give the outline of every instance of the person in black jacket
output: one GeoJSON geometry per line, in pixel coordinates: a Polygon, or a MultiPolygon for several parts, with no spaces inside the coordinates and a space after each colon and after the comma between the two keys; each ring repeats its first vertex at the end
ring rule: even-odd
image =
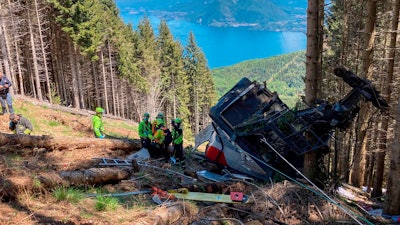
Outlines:
{"type": "Polygon", "coordinates": [[[14,113],[12,105],[12,100],[10,92],[9,94],[9,89],[12,85],[8,78],[0,71],[0,102],[2,107],[2,111],[1,113],[2,115],[7,113],[7,107],[8,105],[8,110],[10,114],[14,113]]]}

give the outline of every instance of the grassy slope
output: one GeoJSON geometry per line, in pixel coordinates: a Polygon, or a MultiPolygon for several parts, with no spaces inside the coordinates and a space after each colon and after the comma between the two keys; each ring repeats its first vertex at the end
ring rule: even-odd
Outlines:
{"type": "Polygon", "coordinates": [[[267,87],[272,91],[276,91],[284,102],[289,106],[293,106],[298,98],[299,93],[303,93],[304,87],[303,77],[305,76],[305,59],[304,52],[294,52],[296,53],[287,54],[268,58],[245,61],[231,66],[213,69],[212,72],[219,98],[220,97],[233,86],[243,77],[247,77],[251,80],[255,80],[259,82],[267,81],[267,87]]]}
{"type": "MultiPolygon", "coordinates": [[[[82,110],[76,110],[65,107],[53,106],[49,104],[40,102],[31,98],[20,96],[14,96],[14,103],[15,113],[20,114],[30,119],[34,128],[32,135],[70,136],[87,137],[93,137],[91,126],[91,117],[94,112],[82,110]]],[[[137,123],[132,121],[116,119],[112,119],[106,115],[104,121],[106,132],[109,135],[128,138],[137,138],[137,123]]],[[[0,116],[0,132],[7,133],[11,133],[8,129],[8,115],[0,116]]]]}

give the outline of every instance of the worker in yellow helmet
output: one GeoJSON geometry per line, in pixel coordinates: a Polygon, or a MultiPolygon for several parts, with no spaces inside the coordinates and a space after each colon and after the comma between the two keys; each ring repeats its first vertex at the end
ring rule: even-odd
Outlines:
{"type": "Polygon", "coordinates": [[[102,119],[104,111],[104,109],[100,107],[97,107],[95,110],[96,114],[92,117],[92,122],[94,134],[96,138],[98,138],[103,139],[105,136],[104,131],[104,127],[102,119]]]}
{"type": "Polygon", "coordinates": [[[170,156],[170,155],[167,148],[167,143],[169,146],[169,141],[166,137],[168,133],[167,134],[167,129],[164,124],[165,124],[163,119],[157,117],[156,122],[156,131],[153,136],[152,148],[151,149],[150,154],[152,158],[159,158],[160,156],[164,156],[165,162],[169,162],[170,156]]]}
{"type": "Polygon", "coordinates": [[[155,134],[157,130],[159,125],[156,125],[158,124],[156,123],[161,121],[164,126],[166,126],[165,121],[164,114],[163,112],[159,112],[156,117],[154,121],[152,123],[152,131],[153,135],[155,134]],[[157,120],[160,119],[162,120],[157,120]]]}
{"type": "Polygon", "coordinates": [[[139,123],[138,130],[138,131],[142,146],[142,148],[145,148],[149,150],[151,144],[151,140],[153,139],[152,129],[152,125],[150,121],[149,122],[150,116],[150,114],[146,112],[143,116],[143,120],[139,123]]]}

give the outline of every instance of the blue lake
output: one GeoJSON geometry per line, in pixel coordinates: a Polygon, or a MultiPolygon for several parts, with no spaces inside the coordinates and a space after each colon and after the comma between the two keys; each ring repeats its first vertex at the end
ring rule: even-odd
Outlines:
{"type": "MultiPolygon", "coordinates": [[[[185,47],[191,30],[193,32],[198,46],[204,53],[208,61],[208,64],[211,69],[219,67],[227,66],[251,59],[264,58],[289,53],[306,49],[306,34],[299,32],[276,32],[251,30],[243,27],[238,28],[228,27],[211,27],[207,26],[180,20],[169,20],[167,23],[175,39],[180,42],[185,47]]],[[[130,14],[129,11],[119,8],[121,16],[125,23],[131,23],[136,31],[139,22],[144,16],[140,14],[130,14]]],[[[152,16],[148,16],[153,26],[155,32],[158,33],[158,27],[160,19],[152,16]]]]}

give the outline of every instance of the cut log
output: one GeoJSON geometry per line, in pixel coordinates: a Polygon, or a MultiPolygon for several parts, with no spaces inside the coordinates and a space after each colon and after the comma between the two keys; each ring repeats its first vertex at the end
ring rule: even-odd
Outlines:
{"type": "Polygon", "coordinates": [[[44,148],[54,150],[75,149],[94,148],[98,148],[114,150],[123,150],[129,152],[138,150],[142,147],[139,140],[135,140],[109,139],[86,138],[74,137],[63,137],[41,136],[20,135],[1,133],[0,131],[0,143],[6,143],[6,145],[17,145],[21,147],[33,147],[44,148]]]}
{"type": "Polygon", "coordinates": [[[126,168],[92,168],[87,170],[81,171],[65,171],[58,173],[44,173],[38,176],[38,178],[44,188],[49,189],[58,186],[62,186],[67,187],[72,186],[93,185],[97,185],[118,182],[127,179],[131,174],[131,170],[126,168]]]}
{"type": "Polygon", "coordinates": [[[30,176],[16,176],[5,178],[0,176],[0,200],[3,201],[15,200],[20,193],[30,193],[37,192],[41,189],[51,190],[53,188],[61,186],[63,187],[93,185],[100,185],[112,183],[116,183],[129,178],[131,174],[131,170],[128,168],[93,168],[83,171],[64,171],[59,173],[53,172],[48,172],[40,174],[34,178],[30,176]],[[41,186],[34,185],[38,179],[40,182],[41,186]]]}

